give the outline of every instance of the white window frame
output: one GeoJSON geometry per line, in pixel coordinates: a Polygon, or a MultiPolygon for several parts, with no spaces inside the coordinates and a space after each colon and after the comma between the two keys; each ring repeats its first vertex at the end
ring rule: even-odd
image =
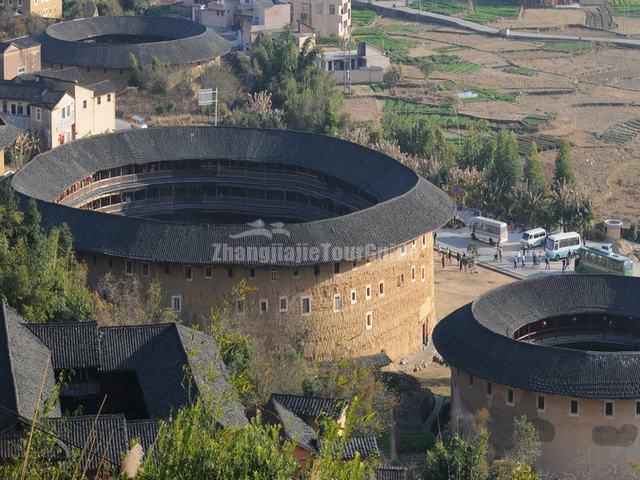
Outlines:
{"type": "Polygon", "coordinates": [[[356,304],[357,302],[357,291],[354,289],[352,289],[350,294],[351,304],[356,304]]]}
{"type": "Polygon", "coordinates": [[[339,294],[334,294],[333,297],[333,311],[335,312],[339,312],[342,308],[342,304],[341,295],[339,294]]]}
{"type": "Polygon", "coordinates": [[[508,387],[506,392],[505,399],[505,404],[508,406],[513,407],[515,404],[515,389],[509,388],[508,387]],[[510,402],[509,399],[509,392],[512,392],[512,399],[510,402]]]}
{"type": "Polygon", "coordinates": [[[384,281],[380,281],[378,285],[378,295],[379,297],[383,297],[385,293],[385,288],[384,281]]]}
{"type": "Polygon", "coordinates": [[[365,313],[365,326],[366,330],[371,330],[373,326],[373,315],[372,311],[369,311],[365,313]]]}
{"type": "Polygon", "coordinates": [[[636,400],[635,405],[635,415],[636,417],[640,417],[639,408],[640,410],[640,400],[636,400]]]}
{"type": "Polygon", "coordinates": [[[400,247],[400,256],[405,256],[406,254],[406,244],[402,244],[400,247]]]}
{"type": "Polygon", "coordinates": [[[312,308],[311,303],[311,298],[307,296],[303,297],[301,297],[300,302],[300,307],[301,315],[306,316],[310,315],[311,313],[312,308]],[[306,313],[304,310],[304,304],[305,300],[307,301],[308,305],[308,310],[306,313]]]}
{"type": "Polygon", "coordinates": [[[182,295],[172,295],[171,298],[171,309],[176,313],[181,313],[182,309],[182,295]],[[178,307],[176,309],[175,305],[176,299],[178,303],[178,307]]]}
{"type": "Polygon", "coordinates": [[[370,301],[372,297],[372,293],[371,286],[372,285],[368,284],[366,285],[365,286],[365,299],[368,301],[370,301]]]}
{"type": "Polygon", "coordinates": [[[288,312],[289,307],[288,298],[283,296],[279,298],[279,311],[280,313],[284,313],[288,312]],[[284,302],[284,309],[283,306],[283,300],[284,302]]]}
{"type": "Polygon", "coordinates": [[[537,395],[536,398],[536,408],[538,413],[545,413],[546,411],[547,402],[546,401],[546,397],[543,395],[537,395]],[[543,403],[543,408],[540,408],[539,406],[539,402],[541,398],[543,403]]]}
{"type": "Polygon", "coordinates": [[[277,269],[271,269],[270,272],[270,281],[275,282],[277,281],[278,275],[277,269]]]}
{"type": "Polygon", "coordinates": [[[42,110],[40,107],[36,107],[36,121],[40,122],[42,119],[42,110]]]}
{"type": "Polygon", "coordinates": [[[264,314],[268,313],[269,308],[268,305],[268,299],[264,299],[264,298],[259,300],[259,312],[260,314],[264,314]],[[263,305],[265,306],[264,310],[262,309],[263,305]]]}
{"type": "Polygon", "coordinates": [[[193,281],[193,270],[192,266],[185,266],[184,269],[184,276],[186,281],[193,281]]]}
{"type": "Polygon", "coordinates": [[[213,275],[213,268],[210,266],[205,266],[205,279],[212,279],[213,275]]]}

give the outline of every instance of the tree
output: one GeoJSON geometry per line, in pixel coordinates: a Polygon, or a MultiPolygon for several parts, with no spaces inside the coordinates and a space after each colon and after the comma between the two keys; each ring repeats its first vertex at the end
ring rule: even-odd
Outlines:
{"type": "Polygon", "coordinates": [[[40,152],[40,140],[32,134],[28,132],[22,132],[16,139],[13,144],[5,152],[7,162],[15,169],[20,169],[25,165],[36,155],[40,152]]]}
{"type": "Polygon", "coordinates": [[[595,220],[595,207],[592,197],[585,192],[569,185],[565,183],[555,189],[552,195],[551,206],[551,216],[554,224],[558,224],[566,231],[574,230],[584,235],[585,232],[592,227],[595,220]]]}
{"type": "Polygon", "coordinates": [[[506,130],[502,130],[498,138],[495,159],[490,178],[501,187],[502,193],[501,197],[503,201],[502,205],[504,210],[506,196],[522,181],[523,173],[523,164],[518,153],[517,141],[513,132],[506,130]]]}
{"type": "Polygon", "coordinates": [[[460,154],[460,166],[464,168],[474,168],[480,171],[490,171],[495,160],[497,145],[495,137],[489,130],[487,123],[483,122],[481,123],[472,125],[464,139],[462,150],[460,154]]]}
{"type": "Polygon", "coordinates": [[[488,468],[486,459],[488,447],[488,431],[483,427],[475,438],[470,440],[465,440],[457,433],[453,433],[446,442],[438,441],[433,449],[427,452],[427,458],[423,476],[424,480],[481,480],[486,478],[488,468]]]}
{"type": "Polygon", "coordinates": [[[549,193],[549,189],[542,165],[539,159],[537,146],[535,142],[532,142],[529,154],[524,163],[524,179],[531,189],[546,195],[549,193]]]}
{"type": "Polygon", "coordinates": [[[428,78],[436,69],[437,68],[435,63],[427,60],[423,61],[421,61],[418,66],[426,81],[428,78]]]}
{"type": "Polygon", "coordinates": [[[575,185],[575,176],[571,162],[570,151],[570,146],[569,142],[565,140],[562,143],[559,151],[556,157],[554,175],[554,189],[560,189],[564,183],[570,186],[570,187],[575,185]]]}
{"type": "Polygon", "coordinates": [[[322,133],[334,133],[344,126],[346,118],[340,111],[342,96],[329,76],[320,66],[320,51],[312,40],[307,40],[301,49],[297,47],[297,42],[290,29],[286,29],[284,33],[276,38],[264,33],[258,36],[251,54],[250,71],[247,76],[250,82],[250,90],[254,93],[264,91],[270,92],[274,108],[283,110],[285,122],[289,128],[322,133]]]}
{"type": "Polygon", "coordinates": [[[533,187],[528,183],[522,183],[517,185],[514,189],[508,196],[508,213],[524,224],[532,226],[539,225],[547,225],[550,217],[550,200],[548,195],[542,191],[533,187]]]}
{"type": "Polygon", "coordinates": [[[534,425],[524,415],[515,418],[513,424],[512,443],[513,447],[512,451],[512,455],[515,460],[521,464],[535,464],[540,457],[541,453],[541,443],[538,431],[534,425]]]}

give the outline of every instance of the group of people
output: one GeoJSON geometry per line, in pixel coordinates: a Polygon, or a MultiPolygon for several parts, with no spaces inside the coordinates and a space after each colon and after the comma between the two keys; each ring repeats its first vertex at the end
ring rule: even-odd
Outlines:
{"type": "Polygon", "coordinates": [[[473,271],[473,265],[468,265],[467,257],[466,253],[461,253],[459,252],[455,253],[448,247],[445,249],[441,249],[441,257],[442,269],[446,268],[447,262],[450,266],[455,258],[456,264],[461,272],[464,269],[466,272],[468,267],[473,271]]]}
{"type": "Polygon", "coordinates": [[[531,258],[532,268],[538,268],[544,260],[545,265],[545,269],[550,269],[550,263],[549,258],[542,254],[538,253],[534,250],[530,252],[526,249],[523,248],[522,250],[518,250],[516,254],[514,255],[513,264],[514,269],[520,267],[525,269],[527,261],[531,258]]]}

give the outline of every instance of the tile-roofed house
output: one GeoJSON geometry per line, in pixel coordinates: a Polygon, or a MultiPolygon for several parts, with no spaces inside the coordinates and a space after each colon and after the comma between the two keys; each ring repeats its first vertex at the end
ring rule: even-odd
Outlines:
{"type": "Polygon", "coordinates": [[[285,394],[272,394],[270,400],[275,401],[287,409],[299,416],[315,419],[322,417],[327,417],[338,421],[345,413],[347,406],[347,402],[343,399],[332,399],[319,397],[285,394]]]}
{"type": "Polygon", "coordinates": [[[0,79],[7,80],[11,80],[20,75],[29,74],[41,69],[41,51],[40,42],[29,36],[24,36],[0,42],[0,79]]]}
{"type": "Polygon", "coordinates": [[[375,469],[375,473],[374,480],[408,480],[407,468],[396,466],[380,466],[375,469]]]}
{"type": "MultiPolygon", "coordinates": [[[[0,460],[4,450],[8,453],[16,449],[15,438],[27,431],[32,420],[45,371],[43,397],[48,397],[53,390],[57,373],[74,372],[60,395],[61,409],[73,411],[78,405],[83,407],[85,416],[62,419],[59,406],[51,414],[50,422],[57,438],[66,446],[82,448],[96,419],[97,433],[96,448],[109,463],[117,465],[133,438],[139,438],[143,447],[151,446],[157,434],[159,420],[168,419],[175,410],[191,403],[197,395],[206,395],[219,404],[221,412],[218,422],[221,426],[242,426],[248,423],[242,407],[235,397],[226,378],[227,373],[212,337],[180,325],[168,324],[137,326],[100,327],[93,322],[34,324],[27,322],[0,302],[0,433],[0,460]],[[100,417],[96,417],[97,410],[104,398],[104,408],[100,417]],[[185,377],[193,375],[193,383],[185,377]]],[[[89,470],[96,470],[98,463],[89,464],[89,470]]]]}
{"type": "Polygon", "coordinates": [[[344,453],[344,458],[348,460],[355,458],[357,452],[361,458],[366,458],[379,455],[379,451],[376,438],[374,435],[363,435],[361,436],[353,436],[349,438],[345,446],[344,453]]]}
{"type": "Polygon", "coordinates": [[[320,445],[318,436],[314,429],[291,411],[282,406],[279,402],[274,400],[272,403],[278,419],[282,425],[285,434],[288,438],[297,442],[298,446],[312,453],[319,453],[320,449],[320,445]]]}

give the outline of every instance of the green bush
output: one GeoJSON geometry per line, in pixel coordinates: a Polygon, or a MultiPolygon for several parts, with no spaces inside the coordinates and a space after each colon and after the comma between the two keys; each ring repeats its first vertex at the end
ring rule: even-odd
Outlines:
{"type": "Polygon", "coordinates": [[[424,453],[434,447],[435,443],[435,438],[430,432],[422,433],[408,436],[404,436],[398,440],[398,453],[403,454],[420,453],[424,453]]]}

